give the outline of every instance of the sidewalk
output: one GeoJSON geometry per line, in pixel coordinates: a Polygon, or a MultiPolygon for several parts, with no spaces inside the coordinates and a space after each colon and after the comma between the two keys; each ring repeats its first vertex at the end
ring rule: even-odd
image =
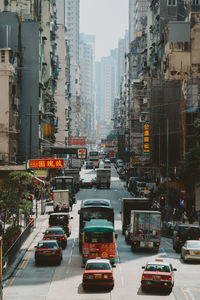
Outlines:
{"type": "Polygon", "coordinates": [[[26,240],[22,245],[19,251],[16,255],[12,264],[4,271],[3,276],[3,281],[5,281],[9,279],[13,274],[22,260],[26,252],[27,252],[31,245],[34,240],[41,231],[42,228],[44,223],[48,218],[48,214],[44,215],[39,215],[37,219],[35,219],[35,226],[33,230],[26,240]]]}

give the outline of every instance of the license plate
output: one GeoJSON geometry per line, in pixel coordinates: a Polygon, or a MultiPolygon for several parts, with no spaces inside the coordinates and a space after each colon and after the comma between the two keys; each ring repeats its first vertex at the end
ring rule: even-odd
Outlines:
{"type": "Polygon", "coordinates": [[[44,255],[51,255],[51,252],[43,252],[44,255]]]}
{"type": "Polygon", "coordinates": [[[160,280],[160,276],[153,276],[153,280],[158,281],[160,280]]]}
{"type": "Polygon", "coordinates": [[[145,284],[150,285],[151,283],[151,281],[146,281],[145,284]]]}
{"type": "Polygon", "coordinates": [[[194,254],[199,255],[200,253],[199,251],[195,251],[194,254]]]}
{"type": "Polygon", "coordinates": [[[102,278],[102,275],[100,274],[96,274],[94,275],[95,279],[99,279],[102,278]]]}
{"type": "Polygon", "coordinates": [[[148,248],[149,247],[153,247],[153,242],[141,242],[140,245],[142,247],[148,248]]]}

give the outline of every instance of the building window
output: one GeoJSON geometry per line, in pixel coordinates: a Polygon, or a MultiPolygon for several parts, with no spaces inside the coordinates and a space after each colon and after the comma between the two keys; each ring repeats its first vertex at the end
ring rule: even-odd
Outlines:
{"type": "Polygon", "coordinates": [[[177,4],[177,0],[168,0],[168,6],[176,6],[177,4]]]}
{"type": "Polygon", "coordinates": [[[200,0],[194,0],[190,1],[193,2],[190,4],[195,5],[200,5],[200,0]]]}
{"type": "Polygon", "coordinates": [[[1,52],[1,62],[5,62],[5,51],[3,49],[1,52]]]}

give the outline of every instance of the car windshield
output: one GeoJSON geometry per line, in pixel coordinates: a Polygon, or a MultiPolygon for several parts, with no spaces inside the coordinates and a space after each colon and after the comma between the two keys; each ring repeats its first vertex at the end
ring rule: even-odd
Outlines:
{"type": "Polygon", "coordinates": [[[113,232],[85,232],[85,242],[88,243],[112,243],[113,241],[113,232]]]}
{"type": "Polygon", "coordinates": [[[46,236],[47,235],[58,234],[62,235],[60,234],[64,234],[64,231],[61,229],[55,229],[57,230],[53,229],[55,230],[49,229],[45,231],[46,236]]]}
{"type": "Polygon", "coordinates": [[[37,248],[41,249],[52,248],[56,248],[54,249],[58,248],[58,246],[56,242],[50,242],[46,243],[48,242],[42,243],[42,242],[38,244],[37,248]]]}
{"type": "Polygon", "coordinates": [[[167,265],[160,265],[152,264],[148,264],[145,269],[145,271],[160,272],[170,272],[170,267],[167,265]]]}
{"type": "Polygon", "coordinates": [[[200,230],[199,228],[191,227],[184,227],[179,229],[179,233],[180,237],[184,239],[184,238],[188,240],[191,239],[191,240],[194,239],[198,239],[200,236],[200,230]]]}
{"type": "Polygon", "coordinates": [[[86,266],[86,270],[110,270],[111,268],[109,264],[107,263],[88,263],[86,266]]]}
{"type": "Polygon", "coordinates": [[[188,241],[188,245],[187,243],[188,248],[191,248],[200,249],[200,241],[188,241]]]}
{"type": "Polygon", "coordinates": [[[50,215],[49,222],[51,225],[63,224],[68,223],[68,216],[66,215],[52,215],[51,217],[50,215]]]}

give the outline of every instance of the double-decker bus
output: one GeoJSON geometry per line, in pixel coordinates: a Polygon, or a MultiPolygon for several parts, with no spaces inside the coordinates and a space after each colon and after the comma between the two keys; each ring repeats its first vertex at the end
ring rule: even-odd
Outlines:
{"type": "Polygon", "coordinates": [[[103,219],[94,219],[96,220],[91,220],[85,224],[83,231],[82,240],[82,259],[84,264],[88,259],[99,257],[105,259],[109,259],[112,264],[116,263],[115,262],[115,237],[116,237],[113,223],[107,220],[103,219]]]}
{"type": "Polygon", "coordinates": [[[105,219],[108,221],[112,222],[112,223],[114,227],[114,211],[109,199],[87,199],[83,200],[82,200],[80,209],[78,212],[80,216],[79,219],[79,249],[81,253],[82,247],[82,237],[83,229],[85,225],[85,223],[91,220],[92,219],[105,219]]]}
{"type": "Polygon", "coordinates": [[[93,167],[98,168],[99,168],[100,157],[100,153],[96,150],[91,150],[93,151],[89,151],[88,158],[88,162],[92,162],[93,166],[93,167]]]}

